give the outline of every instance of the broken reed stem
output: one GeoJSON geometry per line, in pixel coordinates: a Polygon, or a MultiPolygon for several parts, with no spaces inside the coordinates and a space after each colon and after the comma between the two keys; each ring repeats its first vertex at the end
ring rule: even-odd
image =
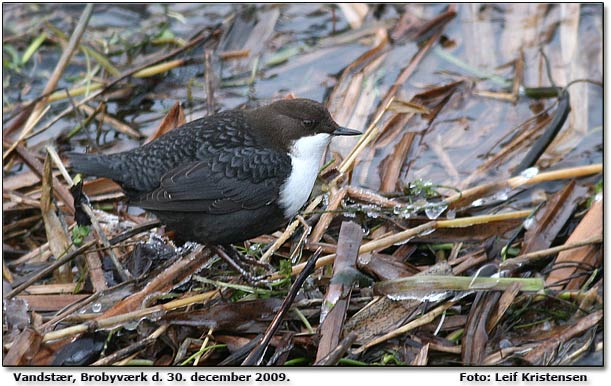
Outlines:
{"type": "Polygon", "coordinates": [[[121,81],[131,76],[135,73],[141,70],[149,67],[155,65],[160,62],[165,61],[177,55],[190,49],[195,46],[208,40],[215,36],[221,24],[211,28],[210,34],[206,35],[198,36],[200,33],[185,45],[159,57],[151,59],[151,60],[135,68],[125,71],[105,85],[105,87],[92,93],[83,99],[68,107],[47,123],[41,131],[43,131],[47,129],[64,117],[71,113],[74,109],[79,108],[88,102],[105,93],[121,81]]]}
{"type": "Polygon", "coordinates": [[[458,228],[465,227],[497,221],[509,220],[521,218],[529,216],[532,212],[531,210],[523,210],[519,211],[490,215],[485,215],[445,220],[440,220],[436,221],[436,228],[458,228]]]}
{"type": "Polygon", "coordinates": [[[499,190],[506,188],[514,189],[525,185],[529,185],[563,179],[576,178],[601,173],[603,170],[603,166],[600,162],[599,164],[588,165],[545,172],[538,174],[532,178],[528,178],[520,176],[513,177],[503,181],[488,183],[470,188],[455,194],[445,199],[445,203],[453,207],[456,202],[462,202],[461,206],[465,206],[476,199],[485,195],[489,195],[499,190]]]}
{"type": "Polygon", "coordinates": [[[337,258],[334,263],[331,281],[323,298],[323,302],[320,309],[319,342],[315,361],[319,361],[326,356],[338,345],[352,293],[352,288],[355,278],[348,279],[356,270],[356,262],[363,235],[363,230],[359,225],[351,221],[344,221],[341,225],[337,248],[337,258]]]}
{"type": "Polygon", "coordinates": [[[81,86],[76,86],[70,89],[63,89],[52,93],[48,98],[47,102],[50,103],[55,102],[66,99],[87,94],[87,93],[101,89],[105,85],[102,83],[95,82],[93,83],[81,86]]]}
{"type": "Polygon", "coordinates": [[[144,339],[138,341],[131,345],[117,351],[91,364],[91,366],[107,366],[115,364],[116,365],[124,365],[124,363],[118,362],[124,359],[130,359],[139,352],[156,341],[158,337],[162,335],[168,329],[168,324],[163,324],[154,331],[151,335],[144,339]]]}
{"type": "Polygon", "coordinates": [[[242,363],[243,366],[248,366],[259,365],[263,359],[266,350],[273,336],[277,331],[293,303],[298,292],[301,288],[307,278],[315,269],[315,265],[322,251],[319,249],[312,255],[306,264],[301,274],[297,276],[282,304],[278,312],[269,325],[261,339],[256,345],[248,354],[242,363]]]}
{"type": "MultiPolygon", "coordinates": [[[[111,244],[102,229],[93,210],[86,202],[81,203],[81,207],[91,220],[92,226],[102,244],[107,248],[107,251],[112,262],[119,274],[122,280],[126,281],[130,279],[131,275],[128,270],[124,269],[118,258],[112,249],[111,244]]],[[[67,171],[55,149],[47,145],[46,149],[51,158],[70,187],[71,187],[75,184],[67,171]]]]}
{"type": "MultiPolygon", "coordinates": [[[[77,48],[88,24],[93,8],[93,4],[87,4],[82,13],[66,48],[63,52],[50,77],[42,93],[44,95],[50,94],[56,87],[69,62],[77,48]]],[[[28,134],[47,111],[49,106],[45,109],[47,103],[48,97],[46,97],[37,102],[25,125],[19,137],[3,155],[3,160],[19,145],[22,139],[28,134]]]]}
{"type": "MultiPolygon", "coordinates": [[[[528,210],[492,215],[475,216],[450,220],[443,220],[431,221],[410,229],[375,240],[369,242],[362,245],[359,250],[359,255],[377,250],[384,249],[396,244],[404,243],[417,236],[428,231],[440,228],[459,228],[491,222],[522,218],[529,216],[533,212],[528,210]]],[[[332,254],[319,258],[315,268],[319,268],[333,263],[336,255],[332,254]]],[[[293,266],[291,275],[295,275],[302,271],[305,264],[301,263],[293,266]]],[[[271,280],[282,278],[281,274],[275,274],[270,277],[271,280]]]]}
{"type": "Polygon", "coordinates": [[[132,138],[136,139],[140,139],[142,136],[142,134],[128,125],[121,121],[109,115],[102,111],[98,111],[85,104],[83,104],[77,107],[90,116],[93,116],[93,118],[100,122],[104,122],[113,127],[118,131],[132,138]]]}
{"type": "Polygon", "coordinates": [[[47,152],[50,156],[56,167],[57,167],[67,183],[68,183],[68,187],[70,187],[75,184],[74,183],[71,177],[62,162],[58,154],[52,146],[47,145],[46,148],[47,152]]]}
{"type": "Polygon", "coordinates": [[[377,136],[380,129],[377,125],[380,120],[391,104],[395,100],[393,95],[387,102],[377,115],[354,147],[338,167],[340,175],[333,180],[337,182],[347,171],[351,169],[352,165],[362,150],[377,136]]]}
{"type": "Polygon", "coordinates": [[[346,191],[345,187],[335,191],[331,196],[328,201],[327,207],[325,209],[325,213],[322,214],[316,225],[309,238],[309,243],[315,243],[319,242],[332,220],[335,215],[334,211],[339,208],[343,199],[346,195],[346,191]]]}
{"type": "MultiPolygon", "coordinates": [[[[283,233],[262,256],[259,260],[263,263],[268,263],[271,257],[294,233],[300,222],[298,218],[289,224],[283,233]]],[[[322,201],[322,194],[314,198],[305,210],[304,213],[312,212],[322,201]]]]}
{"type": "Polygon", "coordinates": [[[201,294],[185,298],[172,301],[164,304],[138,310],[119,315],[113,316],[103,319],[96,320],[47,333],[43,336],[42,341],[46,342],[90,331],[109,328],[131,321],[136,320],[157,313],[161,313],[208,300],[217,294],[218,290],[214,290],[201,294]]]}
{"type": "Polygon", "coordinates": [[[181,66],[185,63],[186,59],[177,59],[161,63],[147,67],[134,73],[132,76],[136,78],[142,78],[151,77],[163,73],[167,72],[177,67],[181,66]]]}
{"type": "Polygon", "coordinates": [[[572,243],[550,248],[532,252],[512,258],[506,260],[501,263],[499,269],[508,269],[520,267],[521,265],[534,262],[544,257],[552,255],[565,250],[574,249],[593,244],[602,243],[604,239],[599,234],[588,239],[578,242],[572,243]]]}
{"type": "Polygon", "coordinates": [[[415,276],[406,277],[379,282],[374,284],[374,292],[380,294],[393,295],[397,298],[401,298],[403,294],[415,291],[427,293],[433,291],[504,291],[511,285],[515,283],[520,284],[520,291],[527,292],[536,292],[544,289],[544,282],[542,278],[486,277],[475,277],[443,275],[413,275],[415,276]]]}
{"type": "Polygon", "coordinates": [[[63,257],[58,259],[53,263],[45,268],[35,273],[27,280],[4,296],[4,299],[10,299],[18,294],[35,282],[39,280],[47,275],[51,273],[56,269],[69,261],[90,248],[96,243],[96,240],[90,240],[90,241],[82,245],[77,249],[72,251],[63,257]]]}
{"type": "Polygon", "coordinates": [[[603,170],[603,166],[600,162],[599,164],[588,165],[552,171],[541,173],[531,178],[528,178],[520,176],[513,177],[508,180],[507,181],[508,186],[514,189],[521,186],[561,179],[576,178],[601,173],[603,170]]]}
{"type": "Polygon", "coordinates": [[[193,365],[194,367],[198,366],[200,360],[202,356],[205,352],[205,350],[208,345],[210,338],[214,332],[214,328],[210,328],[207,333],[203,343],[202,344],[194,360],[193,365]]]}
{"type": "Polygon", "coordinates": [[[260,259],[260,262],[265,263],[269,263],[271,256],[292,236],[300,223],[299,220],[294,220],[285,230],[281,236],[277,238],[270,248],[267,249],[260,259]]]}

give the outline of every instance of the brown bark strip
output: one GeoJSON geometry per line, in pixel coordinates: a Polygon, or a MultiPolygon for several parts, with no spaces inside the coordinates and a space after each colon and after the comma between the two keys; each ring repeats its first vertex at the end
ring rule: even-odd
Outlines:
{"type": "Polygon", "coordinates": [[[326,312],[326,316],[321,323],[320,328],[321,337],[316,357],[316,361],[320,361],[332,351],[338,345],[340,335],[342,330],[351,293],[354,276],[356,272],[356,261],[363,236],[363,232],[360,226],[352,222],[343,222],[340,231],[337,250],[337,256],[334,264],[333,275],[332,279],[322,305],[321,314],[326,312]]]}
{"type": "Polygon", "coordinates": [[[488,334],[486,330],[486,325],[489,319],[493,309],[498,302],[501,295],[499,292],[490,292],[486,293],[478,293],[471,309],[465,326],[464,335],[462,341],[462,350],[461,354],[463,365],[481,365],[485,358],[485,348],[488,342],[489,338],[488,334]]]}
{"type": "Polygon", "coordinates": [[[340,206],[342,201],[346,194],[346,189],[342,188],[343,189],[338,190],[330,197],[328,205],[325,209],[327,212],[323,213],[320,218],[318,222],[314,228],[309,238],[308,242],[319,242],[323,234],[325,233],[333,218],[336,214],[331,212],[337,210],[340,206]]]}
{"type": "MultiPolygon", "coordinates": [[[[19,155],[35,174],[42,179],[44,173],[44,169],[43,165],[34,155],[21,145],[18,145],[15,149],[19,155]]],[[[71,215],[75,214],[74,213],[73,199],[68,189],[62,184],[59,181],[56,177],[52,177],[53,185],[54,187],[53,192],[56,198],[63,202],[71,215]]]]}
{"type": "Polygon", "coordinates": [[[535,251],[549,248],[556,237],[577,206],[577,200],[583,197],[586,193],[586,188],[576,185],[573,179],[560,191],[554,194],[534,217],[535,225],[526,231],[524,238],[523,247],[519,254],[526,254],[535,251]]]}
{"type": "MultiPolygon", "coordinates": [[[[550,273],[546,280],[546,286],[553,286],[552,289],[560,289],[563,285],[553,285],[563,281],[575,274],[579,268],[573,264],[566,266],[566,263],[582,263],[588,266],[598,267],[602,262],[602,253],[600,253],[600,245],[589,245],[582,247],[560,252],[554,264],[554,268],[550,273]],[[555,268],[559,266],[563,268],[555,268]]],[[[585,240],[594,236],[602,237],[603,215],[603,200],[593,202],[592,206],[568,239],[565,244],[569,244],[585,240]]],[[[578,289],[587,277],[580,276],[572,279],[564,285],[565,289],[578,289]]]]}
{"type": "Polygon", "coordinates": [[[406,132],[396,146],[392,154],[388,160],[384,165],[382,172],[382,182],[380,187],[380,191],[385,193],[394,192],[396,189],[397,184],[401,171],[402,166],[406,159],[409,150],[416,134],[415,132],[406,132]]]}

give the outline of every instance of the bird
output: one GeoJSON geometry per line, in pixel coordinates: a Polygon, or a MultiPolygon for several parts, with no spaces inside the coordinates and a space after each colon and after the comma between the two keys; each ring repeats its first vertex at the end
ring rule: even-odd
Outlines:
{"type": "Polygon", "coordinates": [[[362,132],[337,125],[322,103],[309,99],[297,98],[280,100],[264,106],[248,110],[229,110],[204,117],[185,124],[142,146],[128,151],[112,154],[67,153],[69,164],[73,171],[84,175],[110,178],[121,186],[131,204],[152,213],[181,240],[214,245],[229,245],[274,232],[289,222],[308,200],[316,180],[323,154],[332,137],[358,135],[362,132]]]}

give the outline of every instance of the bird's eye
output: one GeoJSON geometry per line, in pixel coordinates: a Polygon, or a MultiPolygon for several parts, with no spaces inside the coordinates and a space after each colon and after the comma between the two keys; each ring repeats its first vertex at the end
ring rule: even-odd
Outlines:
{"type": "Polygon", "coordinates": [[[316,123],[316,121],[307,119],[303,119],[302,122],[303,126],[307,128],[312,128],[316,123]]]}

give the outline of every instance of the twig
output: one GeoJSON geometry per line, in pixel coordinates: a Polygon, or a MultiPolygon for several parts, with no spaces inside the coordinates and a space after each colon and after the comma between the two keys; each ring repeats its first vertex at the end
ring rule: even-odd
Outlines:
{"type": "Polygon", "coordinates": [[[6,299],[10,299],[17,295],[33,283],[39,280],[52,272],[59,267],[71,260],[91,247],[96,244],[96,240],[91,240],[80,247],[55,261],[54,263],[32,275],[30,278],[20,285],[15,288],[3,297],[6,299]]]}
{"type": "MultiPolygon", "coordinates": [[[[35,174],[42,180],[43,172],[44,168],[42,163],[31,153],[21,145],[18,145],[15,149],[19,155],[35,174]]],[[[75,213],[72,196],[66,187],[57,180],[57,178],[53,177],[53,184],[54,188],[53,191],[55,196],[64,203],[70,214],[74,214],[75,213]]]]}
{"type": "Polygon", "coordinates": [[[309,243],[315,243],[319,242],[332,220],[335,215],[334,211],[338,209],[342,201],[346,194],[346,188],[342,188],[335,191],[329,199],[326,210],[326,212],[322,214],[316,225],[309,238],[309,243]]]}
{"type": "MultiPolygon", "coordinates": [[[[102,229],[95,214],[89,204],[85,201],[81,202],[81,207],[91,221],[91,224],[99,239],[106,248],[110,258],[115,268],[124,282],[131,278],[130,272],[125,269],[112,249],[109,241],[102,229]]],[[[66,181],[70,186],[75,185],[73,181],[62,162],[59,156],[53,148],[47,145],[46,150],[60,171],[66,181]]]]}
{"type": "Polygon", "coordinates": [[[216,36],[220,26],[220,24],[212,28],[212,33],[194,38],[185,45],[169,53],[153,59],[137,67],[124,72],[118,77],[108,83],[104,88],[97,91],[72,106],[70,106],[56,116],[56,117],[46,124],[45,129],[51,126],[64,117],[71,113],[75,108],[79,107],[105,93],[121,81],[131,76],[141,70],[154,65],[158,63],[169,59],[199,44],[204,42],[213,37],[216,36]]]}
{"type": "Polygon", "coordinates": [[[532,252],[503,261],[500,265],[500,269],[514,269],[523,266],[523,265],[535,262],[544,257],[550,256],[559,252],[566,250],[573,249],[589,245],[603,242],[603,238],[599,234],[588,239],[578,242],[572,243],[550,248],[532,252]]]}
{"type": "Polygon", "coordinates": [[[167,330],[168,326],[167,324],[163,324],[158,328],[149,336],[146,338],[136,342],[129,346],[119,350],[108,356],[100,359],[92,364],[90,366],[106,366],[111,365],[116,362],[137,353],[155,342],[159,336],[160,336],[167,330]]]}
{"type": "Polygon", "coordinates": [[[316,263],[321,253],[321,250],[317,250],[310,258],[302,271],[297,277],[281,306],[280,310],[276,315],[270,324],[261,340],[254,349],[253,349],[242,363],[243,366],[251,366],[260,364],[263,358],[270,341],[286,315],[290,309],[290,307],[306,279],[315,268],[316,263]]]}
{"type": "Polygon", "coordinates": [[[163,73],[170,71],[172,69],[186,64],[189,61],[186,59],[176,59],[174,60],[168,61],[149,66],[138,71],[132,74],[133,77],[138,78],[142,78],[151,77],[163,73]]]}
{"type": "Polygon", "coordinates": [[[383,106],[367,129],[360,138],[355,146],[341,163],[338,168],[340,175],[335,178],[330,185],[336,185],[339,180],[343,178],[344,174],[350,169],[358,156],[367,146],[373,139],[377,137],[380,131],[378,123],[393,101],[395,97],[391,97],[383,106]]]}
{"type": "Polygon", "coordinates": [[[205,301],[216,295],[218,291],[214,290],[201,294],[169,302],[164,304],[138,310],[106,318],[90,321],[85,323],[46,333],[43,337],[43,342],[45,342],[79,334],[88,331],[94,331],[98,329],[109,328],[131,321],[137,320],[155,313],[162,313],[179,308],[205,301]]]}
{"type": "Polygon", "coordinates": [[[600,173],[603,171],[603,164],[599,164],[587,165],[551,171],[540,173],[530,178],[519,176],[513,177],[506,180],[488,183],[470,188],[447,198],[443,201],[452,208],[460,207],[468,205],[476,199],[486,195],[490,195],[499,190],[506,188],[514,189],[525,185],[529,185],[562,179],[573,178],[577,178],[600,173]]]}
{"type": "Polygon", "coordinates": [[[414,291],[427,293],[433,291],[503,291],[515,283],[520,283],[520,291],[529,292],[536,292],[544,289],[544,284],[543,279],[539,278],[489,277],[474,277],[443,275],[414,275],[375,283],[374,290],[377,294],[393,295],[400,297],[402,293],[409,293],[414,291]]]}
{"type": "MultiPolygon", "coordinates": [[[[299,219],[296,219],[288,226],[282,234],[265,252],[261,257],[260,262],[268,264],[271,257],[294,233],[300,223],[299,219]]],[[[322,196],[317,196],[307,207],[304,212],[307,213],[313,211],[322,201],[322,196]]]]}
{"type": "MultiPolygon", "coordinates": [[[[69,41],[68,45],[62,54],[42,93],[47,94],[56,88],[57,84],[74,53],[75,52],[91,16],[93,8],[93,4],[87,4],[83,11],[76,27],[69,41]]],[[[22,131],[19,138],[13,144],[3,155],[3,161],[20,143],[22,138],[29,133],[37,121],[41,118],[43,114],[42,110],[47,102],[48,97],[37,102],[22,131]]]]}
{"type": "MultiPolygon", "coordinates": [[[[439,228],[448,228],[465,227],[495,221],[501,221],[526,217],[532,212],[528,210],[512,212],[494,215],[478,216],[448,220],[431,221],[410,229],[375,240],[369,242],[362,245],[359,250],[359,255],[370,252],[387,248],[395,244],[404,243],[421,234],[439,228]]],[[[319,268],[333,263],[336,254],[331,254],[320,258],[315,268],[319,268]]],[[[292,275],[296,275],[304,268],[304,264],[298,264],[292,267],[292,275]]],[[[275,274],[270,277],[270,281],[283,277],[279,274],[275,274]]]]}
{"type": "Polygon", "coordinates": [[[445,303],[419,318],[408,323],[403,326],[392,331],[380,337],[373,339],[353,352],[358,355],[371,347],[388,340],[401,335],[418,327],[420,327],[429,323],[442,314],[449,308],[454,305],[454,301],[449,301],[445,303]]]}
{"type": "Polygon", "coordinates": [[[344,354],[351,346],[357,338],[357,332],[352,332],[345,337],[344,337],[340,343],[331,351],[325,356],[319,360],[314,363],[314,366],[331,366],[335,365],[344,354]]]}
{"type": "Polygon", "coordinates": [[[201,358],[202,354],[207,346],[210,339],[215,329],[211,328],[208,331],[199,351],[198,352],[199,355],[196,356],[193,365],[194,367],[198,365],[201,358]]]}

